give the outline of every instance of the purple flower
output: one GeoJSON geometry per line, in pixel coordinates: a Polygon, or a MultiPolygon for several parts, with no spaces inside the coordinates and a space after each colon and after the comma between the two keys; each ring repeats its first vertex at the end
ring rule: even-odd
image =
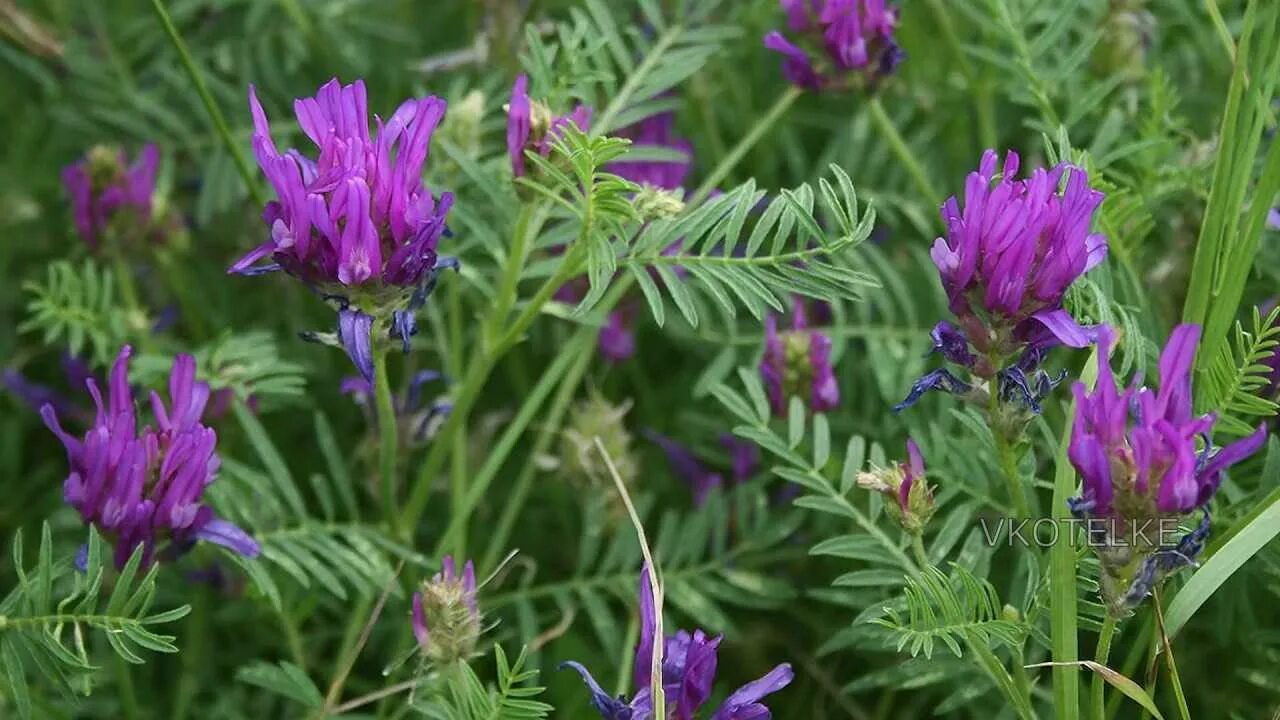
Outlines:
{"type": "Polygon", "coordinates": [[[905,55],[893,37],[898,18],[897,9],[886,4],[885,0],[779,0],[787,17],[788,30],[801,37],[807,49],[796,45],[778,31],[769,32],[764,38],[764,46],[783,55],[783,73],[789,82],[804,89],[817,90],[846,85],[859,79],[869,87],[894,71],[905,55]]]}
{"type": "Polygon", "coordinates": [[[151,392],[150,401],[156,424],[144,426],[139,433],[127,374],[131,347],[123,346],[112,368],[106,404],[94,379],[86,383],[98,411],[94,423],[81,440],[63,431],[53,405],[45,405],[40,412],[47,426],[64,443],[71,471],[64,484],[64,499],[116,546],[115,564],[122,567],[136,548],[142,546],[144,564],[150,564],[161,544],[167,542],[174,555],[182,553],[199,539],[222,545],[246,557],[255,557],[260,546],[241,529],[215,516],[212,510],[202,502],[203,490],[214,481],[220,462],[215,452],[216,433],[199,422],[209,397],[208,385],[195,381],[195,361],[189,354],[175,357],[169,384],[170,404],[167,408],[158,394],[151,392]]]}
{"type": "Polygon", "coordinates": [[[1271,208],[1268,213],[1266,223],[1266,228],[1273,230],[1280,230],[1280,209],[1271,208]]]}
{"type": "MultiPolygon", "coordinates": [[[[1101,517],[1123,514],[1136,507],[1153,507],[1161,514],[1185,514],[1208,503],[1218,489],[1223,470],[1256,452],[1266,439],[1265,425],[1254,433],[1213,453],[1210,446],[1197,454],[1197,437],[1208,438],[1216,417],[1212,413],[1195,417],[1192,407],[1191,372],[1200,335],[1199,325],[1183,324],[1174,329],[1159,360],[1160,388],[1156,391],[1135,385],[1118,392],[1108,361],[1100,363],[1097,385],[1088,395],[1082,382],[1072,386],[1078,404],[1068,456],[1083,480],[1083,493],[1072,505],[1080,512],[1101,517]]],[[[1110,328],[1100,330],[1099,353],[1104,358],[1115,338],[1110,328]]]]}
{"type": "Polygon", "coordinates": [[[425,301],[439,269],[457,264],[437,255],[438,240],[446,233],[446,218],[454,200],[451,193],[434,194],[423,185],[422,176],[432,135],[446,113],[446,102],[434,96],[405,101],[386,122],[375,114],[376,134],[370,134],[364,81],[344,86],[335,78],[321,87],[315,97],[296,99],[294,106],[300,127],[319,150],[314,160],[293,149],[280,153],[271,137],[269,123],[252,85],[248,93],[254,125],[253,142],[255,157],[278,197],[264,208],[263,217],[270,230],[270,238],[237,261],[228,272],[251,275],[283,269],[340,302],[339,333],[342,344],[364,376],[371,377],[372,316],[390,318],[388,334],[401,338],[407,350],[409,337],[417,331],[413,315],[425,301]],[[269,255],[273,262],[257,264],[269,255]]]}
{"type": "Polygon", "coordinates": [[[899,507],[904,515],[909,512],[912,489],[917,481],[923,481],[925,470],[922,456],[917,445],[913,439],[907,439],[908,462],[902,465],[903,480],[898,490],[897,496],[899,507]]]}
{"type": "MultiPolygon", "coordinates": [[[[700,629],[690,632],[680,630],[662,639],[660,681],[666,701],[667,717],[677,720],[692,720],[710,697],[715,680],[721,636],[710,637],[700,629]]],[[[591,695],[591,703],[605,720],[650,720],[653,716],[651,691],[653,656],[656,643],[657,612],[654,603],[647,565],[641,572],[639,599],[641,619],[641,629],[634,662],[635,696],[628,701],[625,696],[615,698],[604,692],[587,668],[572,660],[561,665],[575,670],[583,679],[591,695]]],[[[764,676],[743,686],[732,693],[711,716],[711,720],[766,720],[772,715],[761,699],[786,687],[794,677],[790,664],[777,666],[764,676]]]]}
{"type": "Polygon", "coordinates": [[[565,126],[571,123],[584,132],[589,129],[593,110],[588,106],[579,104],[567,115],[553,117],[546,107],[532,100],[528,93],[528,77],[521,73],[515,80],[508,105],[507,148],[515,177],[522,177],[526,172],[524,152],[533,151],[545,157],[549,155],[553,143],[563,131],[565,126]]]}
{"type": "Polygon", "coordinates": [[[1106,237],[1090,231],[1094,212],[1103,200],[1103,193],[1090,189],[1084,170],[1062,163],[1050,169],[1037,168],[1027,180],[1015,180],[1020,158],[1012,151],[1007,153],[1003,171],[997,175],[997,154],[992,150],[985,151],[978,171],[967,176],[963,210],[954,195],[941,206],[948,236],[936,240],[931,253],[954,312],[970,340],[982,354],[992,350],[990,336],[994,330],[998,341],[1033,340],[1041,346],[1058,342],[1075,348],[1087,345],[1093,337],[1062,308],[1062,297],[1074,281],[1106,257],[1106,237]],[[975,308],[990,318],[990,329],[975,315],[975,308]]]}
{"type": "Polygon", "coordinates": [[[787,397],[794,394],[802,397],[813,412],[825,412],[835,408],[839,402],[839,390],[830,357],[831,341],[825,334],[808,329],[804,302],[798,298],[793,301],[792,329],[779,334],[776,319],[771,315],[766,318],[766,341],[760,369],[774,414],[781,417],[787,415],[787,397]]]}
{"type": "Polygon", "coordinates": [[[143,148],[135,162],[127,168],[128,160],[124,152],[101,147],[94,148],[81,160],[64,168],[62,172],[63,184],[71,200],[75,226],[84,241],[92,247],[96,247],[101,237],[117,214],[123,211],[133,211],[137,223],[144,227],[150,223],[159,155],[155,145],[148,144],[143,148]]]}
{"type": "Polygon", "coordinates": [[[452,555],[442,558],[442,569],[427,582],[423,583],[420,591],[414,593],[412,600],[412,630],[420,648],[431,658],[441,661],[451,661],[468,656],[473,651],[481,629],[481,616],[477,599],[477,586],[473,562],[468,560],[459,576],[452,555]]]}
{"type": "Polygon", "coordinates": [[[609,164],[606,170],[638,184],[665,190],[676,190],[683,186],[691,168],[692,146],[687,140],[675,136],[675,116],[673,112],[663,112],[645,118],[616,132],[617,137],[630,139],[633,144],[632,149],[654,148],[679,152],[686,157],[681,161],[631,161],[625,160],[609,164]]]}

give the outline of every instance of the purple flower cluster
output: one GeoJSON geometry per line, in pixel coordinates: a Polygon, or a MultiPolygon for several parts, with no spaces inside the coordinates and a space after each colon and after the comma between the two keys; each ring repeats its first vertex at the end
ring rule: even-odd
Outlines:
{"type": "MultiPolygon", "coordinates": [[[[651,431],[646,431],[645,436],[662,449],[673,472],[689,484],[694,496],[695,505],[701,506],[711,491],[722,486],[724,482],[721,474],[705,466],[691,450],[670,437],[651,431]]],[[[732,485],[742,484],[755,474],[759,464],[759,450],[755,444],[727,433],[720,436],[719,442],[729,455],[732,485]]]]}
{"type": "MultiPolygon", "coordinates": [[[[666,701],[666,716],[675,720],[692,720],[710,697],[715,680],[721,636],[710,637],[701,630],[680,631],[662,638],[661,683],[666,701]]],[[[657,616],[648,567],[642,569],[639,595],[641,630],[634,661],[634,681],[637,691],[632,699],[611,696],[603,690],[588,670],[579,663],[570,661],[561,665],[578,671],[590,690],[592,705],[605,720],[649,720],[653,717],[652,682],[652,660],[655,647],[657,616]]],[[[782,663],[762,677],[734,690],[711,716],[709,720],[769,720],[771,711],[761,702],[765,697],[786,687],[794,677],[791,665],[782,663]]]]}
{"type": "Polygon", "coordinates": [[[533,151],[544,157],[549,156],[552,145],[567,124],[571,123],[584,132],[589,129],[592,117],[592,108],[579,103],[569,115],[553,116],[545,106],[531,99],[528,93],[528,76],[521,73],[515,80],[507,109],[508,119],[506,138],[508,152],[514,176],[521,177],[526,174],[525,151],[533,151]]]}
{"type": "MultiPolygon", "coordinates": [[[[1215,452],[1210,444],[1197,453],[1197,438],[1208,438],[1216,419],[1212,413],[1195,417],[1192,407],[1191,372],[1200,334],[1198,325],[1180,325],[1173,331],[1159,361],[1160,386],[1157,391],[1135,385],[1119,392],[1108,362],[1100,362],[1097,385],[1091,394],[1079,381],[1073,385],[1077,406],[1069,457],[1083,479],[1083,495],[1072,502],[1074,511],[1093,516],[1125,516],[1188,513],[1208,503],[1219,487],[1223,470],[1256,452],[1266,439],[1265,425],[1252,434],[1215,452]]],[[[1113,341],[1112,329],[1103,327],[1099,334],[1099,352],[1104,358],[1113,341]]]]}
{"type": "Polygon", "coordinates": [[[804,301],[797,298],[793,303],[791,330],[779,333],[776,318],[771,315],[766,318],[766,340],[760,370],[774,414],[781,417],[787,415],[787,398],[793,394],[802,397],[812,412],[825,412],[833,409],[839,404],[839,389],[831,362],[831,340],[826,334],[809,329],[804,301]]]}
{"type": "Polygon", "coordinates": [[[1244,438],[1215,451],[1210,441],[1215,415],[1195,415],[1192,406],[1191,371],[1201,331],[1198,325],[1179,325],[1171,335],[1159,359],[1160,386],[1156,391],[1135,384],[1118,391],[1107,357],[1114,338],[1110,327],[1099,330],[1099,375],[1092,394],[1078,381],[1073,387],[1077,405],[1068,457],[1082,478],[1082,495],[1069,501],[1072,512],[1079,517],[1099,521],[1100,530],[1091,529],[1092,543],[1103,565],[1102,590],[1112,613],[1119,616],[1139,604],[1162,578],[1193,562],[1210,533],[1208,505],[1220,485],[1223,471],[1259,450],[1266,438],[1265,426],[1244,438]],[[1185,515],[1199,508],[1205,510],[1201,523],[1172,547],[1130,536],[1139,523],[1185,515]],[[1204,447],[1197,451],[1197,438],[1203,439],[1204,447]]]}
{"type": "MultiPolygon", "coordinates": [[[[1002,399],[1017,399],[1036,412],[1043,397],[1059,382],[1038,369],[1045,353],[1056,344],[1082,348],[1094,340],[1094,331],[1079,325],[1062,304],[1066,291],[1077,279],[1104,259],[1107,249],[1105,236],[1091,232],[1092,218],[1105,196],[1089,187],[1085,171],[1063,162],[1051,169],[1037,168],[1027,179],[1016,179],[1020,156],[1008,151],[1002,171],[997,172],[998,157],[993,150],[985,151],[978,170],[967,177],[963,207],[954,195],[941,206],[947,234],[936,239],[931,254],[959,326],[940,321],[933,331],[934,351],[985,381],[998,376],[1002,399]]],[[[973,388],[944,368],[923,376],[898,409],[911,405],[928,390],[937,389],[963,395],[973,388]]]]}
{"type": "Polygon", "coordinates": [[[71,471],[64,483],[64,499],[115,545],[115,562],[122,567],[137,547],[143,546],[143,562],[149,564],[162,544],[168,542],[167,551],[176,556],[201,539],[221,545],[249,558],[259,553],[259,545],[241,529],[217,516],[201,501],[205,488],[215,480],[220,461],[215,452],[216,432],[200,423],[210,392],[206,384],[195,381],[195,361],[189,354],[176,356],[169,381],[170,404],[167,408],[158,394],[151,393],[150,400],[156,423],[139,429],[128,379],[129,346],[123,347],[112,368],[106,404],[93,378],[85,382],[97,410],[93,425],[81,439],[64,432],[53,405],[45,405],[40,412],[46,424],[65,446],[71,471]]]}
{"type": "Polygon", "coordinates": [[[345,87],[335,78],[321,87],[315,97],[295,100],[294,109],[301,129],[320,151],[314,161],[295,149],[279,152],[271,136],[268,120],[252,85],[248,97],[254,124],[253,143],[255,157],[278,196],[264,208],[263,219],[270,229],[270,238],[236,262],[229,272],[252,275],[283,269],[341,303],[338,332],[340,342],[366,378],[372,378],[372,332],[375,318],[383,318],[391,305],[389,335],[400,337],[407,351],[410,336],[416,332],[415,314],[428,295],[437,269],[452,263],[437,256],[437,244],[446,229],[446,218],[454,199],[450,192],[434,195],[421,180],[432,135],[444,116],[448,104],[436,96],[406,100],[385,123],[375,114],[376,134],[370,133],[365,85],[361,79],[345,87]],[[270,255],[272,263],[257,265],[270,255]]]}
{"type": "Polygon", "coordinates": [[[812,49],[796,45],[779,31],[769,32],[764,39],[764,46],[783,55],[783,74],[790,83],[803,89],[820,90],[840,87],[848,83],[850,77],[861,77],[866,86],[873,86],[882,78],[894,72],[905,55],[893,37],[898,18],[897,9],[880,0],[780,0],[787,17],[788,31],[802,38],[801,43],[812,49]]]}
{"type": "Polygon", "coordinates": [[[63,168],[62,181],[72,203],[74,223],[82,239],[94,248],[119,212],[132,211],[134,218],[142,227],[150,223],[159,156],[156,146],[149,144],[143,148],[135,162],[127,167],[128,159],[124,152],[101,147],[92,149],[82,160],[63,168]]]}

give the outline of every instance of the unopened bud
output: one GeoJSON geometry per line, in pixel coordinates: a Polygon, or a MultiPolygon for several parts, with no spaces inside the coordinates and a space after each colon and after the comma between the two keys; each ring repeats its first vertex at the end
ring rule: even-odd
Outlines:
{"type": "Polygon", "coordinates": [[[413,630],[420,648],[428,660],[441,663],[448,663],[467,658],[474,652],[481,630],[481,617],[476,598],[477,590],[473,563],[468,560],[460,577],[457,573],[453,558],[447,555],[442,562],[442,571],[421,585],[420,591],[413,595],[413,630]]]}

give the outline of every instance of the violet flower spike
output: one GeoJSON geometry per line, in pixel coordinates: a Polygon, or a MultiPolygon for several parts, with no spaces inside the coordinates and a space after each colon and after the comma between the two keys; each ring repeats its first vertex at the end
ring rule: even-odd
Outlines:
{"type": "Polygon", "coordinates": [[[779,0],[787,18],[787,28],[805,47],[798,46],[778,31],[769,32],[764,39],[765,47],[783,55],[783,76],[792,84],[802,89],[815,90],[846,85],[859,79],[870,88],[895,70],[905,56],[894,38],[898,11],[883,0],[779,0]]]}
{"type": "MultiPolygon", "coordinates": [[[[718,651],[722,638],[709,636],[701,630],[687,631],[679,630],[662,639],[661,683],[667,704],[667,716],[675,720],[693,720],[712,694],[718,661],[718,651]]],[[[636,693],[629,701],[626,696],[612,697],[603,690],[587,668],[574,661],[563,662],[560,667],[573,669],[581,676],[589,691],[591,704],[605,720],[651,720],[653,714],[651,693],[653,652],[656,644],[656,610],[653,604],[649,573],[646,566],[641,572],[639,597],[641,628],[633,665],[636,693]]],[[[768,720],[771,711],[761,702],[766,696],[786,687],[794,677],[789,663],[777,666],[764,676],[735,690],[711,716],[712,720],[768,720]]]]}
{"type": "Polygon", "coordinates": [[[722,486],[723,482],[721,475],[706,468],[688,448],[672,439],[656,432],[645,430],[644,435],[662,449],[673,472],[688,484],[693,492],[695,505],[699,506],[703,505],[711,491],[722,486]]]}
{"type": "Polygon", "coordinates": [[[142,547],[144,565],[152,562],[158,550],[166,550],[167,556],[178,556],[200,539],[220,545],[249,558],[258,555],[259,545],[239,527],[219,518],[201,501],[205,488],[214,481],[221,461],[215,453],[216,433],[199,422],[210,396],[208,385],[195,380],[195,361],[189,354],[176,356],[170,376],[168,407],[154,391],[149,398],[157,424],[138,428],[134,403],[128,381],[129,346],[123,347],[112,367],[105,404],[96,381],[91,378],[85,383],[97,409],[93,425],[81,440],[63,431],[53,406],[46,404],[40,411],[46,425],[60,440],[66,449],[71,471],[64,484],[64,499],[115,545],[115,564],[122,568],[136,548],[142,547]]]}
{"type": "Polygon", "coordinates": [[[145,226],[152,221],[152,202],[158,170],[159,152],[155,144],[148,144],[142,149],[134,163],[126,167],[128,161],[123,151],[113,151],[104,147],[94,148],[81,160],[64,168],[62,172],[63,184],[71,201],[74,224],[81,238],[91,247],[95,247],[115,215],[122,210],[131,210],[136,213],[138,222],[145,226]]]}
{"type": "MultiPolygon", "coordinates": [[[[1209,454],[1209,449],[1197,456],[1197,438],[1208,435],[1214,423],[1214,414],[1194,416],[1192,406],[1191,373],[1200,334],[1199,325],[1179,325],[1172,333],[1159,360],[1159,390],[1134,386],[1118,392],[1108,362],[1100,363],[1098,381],[1091,394],[1078,382],[1072,387],[1078,403],[1068,457],[1081,475],[1084,490],[1074,505],[1095,516],[1115,515],[1118,507],[1138,507],[1143,500],[1127,500],[1118,506],[1115,495],[1122,489],[1153,503],[1159,513],[1185,514],[1208,503],[1219,487],[1223,470],[1255,453],[1266,440],[1265,425],[1250,435],[1209,454]],[[1128,470],[1132,478],[1114,477],[1114,472],[1128,470]]],[[[1105,357],[1115,338],[1109,327],[1100,331],[1099,357],[1105,357]]]]}
{"type": "Polygon", "coordinates": [[[812,412],[826,412],[838,406],[840,398],[839,389],[830,356],[832,347],[830,338],[823,333],[809,329],[803,300],[795,299],[793,306],[791,331],[779,333],[775,316],[767,316],[765,322],[765,348],[759,368],[774,415],[781,417],[787,414],[787,398],[793,394],[802,397],[812,412]]]}

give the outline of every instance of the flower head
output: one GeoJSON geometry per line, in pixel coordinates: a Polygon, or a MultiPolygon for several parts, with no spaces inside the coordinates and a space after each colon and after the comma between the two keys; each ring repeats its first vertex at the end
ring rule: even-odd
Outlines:
{"type": "Polygon", "coordinates": [[[427,658],[444,663],[466,658],[472,654],[482,629],[482,619],[477,600],[477,587],[473,562],[468,559],[459,575],[452,555],[442,558],[442,569],[414,593],[412,600],[412,628],[419,646],[427,658]]]}
{"type": "Polygon", "coordinates": [[[894,71],[905,55],[893,37],[898,18],[897,9],[887,4],[885,0],[780,0],[786,14],[788,31],[802,39],[803,47],[796,45],[780,31],[773,31],[764,36],[765,47],[783,55],[783,72],[788,81],[801,88],[819,90],[844,86],[858,82],[870,87],[894,71]]]}
{"type": "Polygon", "coordinates": [[[1225,469],[1256,452],[1265,441],[1266,429],[1262,425],[1253,434],[1215,451],[1209,440],[1216,416],[1193,414],[1191,372],[1200,334],[1200,326],[1187,324],[1175,328],[1159,359],[1159,389],[1134,385],[1119,391],[1106,358],[1115,337],[1111,329],[1103,326],[1099,334],[1099,371],[1096,387],[1090,393],[1081,382],[1075,383],[1076,411],[1068,457],[1082,478],[1082,495],[1070,501],[1073,512],[1080,516],[1106,521],[1099,555],[1110,576],[1124,580],[1112,594],[1114,608],[1117,596],[1132,597],[1132,583],[1140,579],[1143,561],[1163,570],[1156,577],[1179,566],[1159,559],[1168,549],[1132,535],[1136,522],[1180,517],[1206,505],[1217,491],[1225,469]]]}
{"type": "Polygon", "coordinates": [[[766,342],[760,369],[774,414],[785,417],[787,410],[787,398],[792,395],[800,396],[813,412],[827,412],[839,404],[839,389],[831,362],[831,340],[826,334],[809,329],[804,302],[797,298],[793,305],[791,330],[779,333],[776,318],[771,315],[766,318],[766,342]]]}
{"type": "Polygon", "coordinates": [[[907,440],[908,460],[886,469],[879,469],[858,474],[857,482],[860,487],[881,493],[886,496],[889,513],[906,531],[920,533],[936,511],[932,491],[926,480],[924,460],[918,446],[912,438],[907,440]]]}
{"type": "Polygon", "coordinates": [[[154,195],[159,156],[156,146],[148,144],[142,150],[133,164],[129,166],[126,154],[121,150],[98,146],[91,149],[83,159],[64,168],[62,172],[63,184],[71,200],[75,226],[82,239],[92,247],[96,247],[103,234],[117,217],[130,213],[131,220],[144,229],[152,222],[152,196],[154,195]]]}
{"type": "MultiPolygon", "coordinates": [[[[624,696],[613,698],[601,688],[588,669],[572,660],[561,665],[579,672],[591,694],[591,703],[605,720],[650,720],[653,716],[653,702],[650,688],[653,684],[653,654],[661,641],[660,676],[657,681],[662,685],[667,716],[675,720],[692,720],[710,697],[715,681],[721,636],[710,636],[698,628],[691,632],[680,630],[661,639],[656,637],[657,611],[647,565],[641,573],[639,598],[641,629],[635,655],[633,680],[636,686],[635,695],[629,700],[624,696]]],[[[784,662],[762,677],[734,690],[711,716],[710,720],[767,720],[771,715],[769,709],[761,702],[765,697],[786,687],[793,678],[792,667],[784,662]]]]}
{"type": "MultiPolygon", "coordinates": [[[[958,324],[939,322],[932,331],[933,351],[982,380],[995,380],[999,399],[1014,406],[1008,425],[1017,428],[1026,421],[1024,409],[1038,414],[1041,402],[1062,378],[1053,378],[1040,367],[1048,350],[1055,346],[1084,347],[1096,339],[1094,329],[1081,326],[1062,305],[1067,289],[1080,277],[1103,260],[1107,247],[1104,235],[1091,232],[1092,218],[1104,195],[1088,187],[1085,171],[1063,162],[1051,169],[1037,168],[1028,179],[1018,180],[1019,156],[1010,150],[999,173],[995,151],[985,151],[978,170],[967,177],[963,207],[954,195],[941,206],[948,234],[935,240],[931,253],[958,324]]],[[[914,403],[925,392],[934,388],[966,396],[974,392],[974,386],[942,369],[933,371],[917,382],[899,410],[914,403]]],[[[971,397],[985,402],[978,391],[971,397]]]]}
{"type": "Polygon", "coordinates": [[[507,107],[508,119],[506,141],[514,177],[521,177],[526,174],[525,151],[533,151],[544,157],[549,156],[552,145],[569,123],[584,132],[589,129],[593,113],[589,106],[579,104],[567,115],[555,116],[545,105],[532,99],[528,93],[528,76],[520,73],[515,80],[507,107]]]}
{"type": "Polygon", "coordinates": [[[200,421],[210,394],[207,384],[195,381],[195,361],[189,354],[175,357],[169,384],[170,405],[166,406],[158,394],[151,392],[150,401],[156,424],[138,428],[135,408],[128,380],[129,345],[122,348],[111,370],[106,403],[92,377],[85,382],[97,408],[93,425],[81,439],[64,432],[53,405],[45,405],[40,412],[46,424],[65,446],[71,471],[64,483],[64,499],[115,545],[117,566],[122,566],[140,545],[145,563],[149,563],[163,544],[176,556],[199,540],[206,540],[253,558],[260,546],[241,529],[217,517],[202,500],[204,489],[215,480],[220,461],[215,453],[216,433],[200,421]]]}
{"type": "Polygon", "coordinates": [[[254,128],[252,140],[255,158],[278,196],[263,211],[271,237],[235,263],[229,272],[250,275],[284,269],[340,305],[339,341],[367,379],[372,377],[371,343],[375,324],[387,326],[387,335],[399,337],[407,350],[410,336],[416,332],[415,314],[432,288],[437,270],[457,263],[437,256],[438,241],[446,232],[446,218],[454,199],[451,193],[434,194],[421,181],[432,135],[444,116],[447,103],[435,96],[406,100],[386,122],[375,114],[376,133],[370,133],[365,85],[359,80],[345,87],[335,78],[321,87],[315,97],[296,99],[294,106],[299,125],[319,151],[314,160],[295,149],[279,152],[271,136],[269,123],[252,85],[248,93],[254,128]],[[270,256],[270,264],[257,264],[270,256]]]}

